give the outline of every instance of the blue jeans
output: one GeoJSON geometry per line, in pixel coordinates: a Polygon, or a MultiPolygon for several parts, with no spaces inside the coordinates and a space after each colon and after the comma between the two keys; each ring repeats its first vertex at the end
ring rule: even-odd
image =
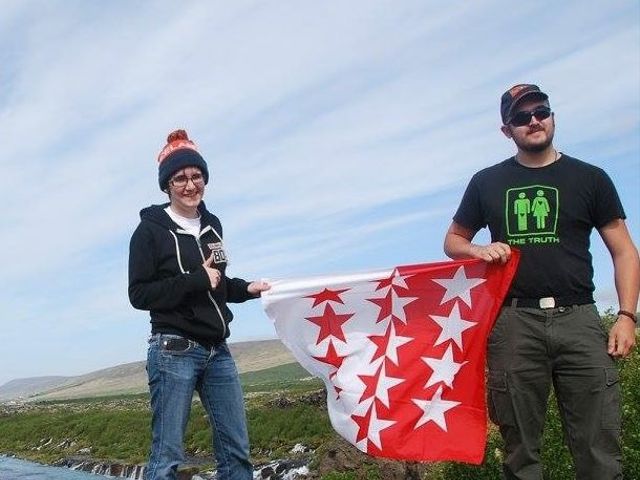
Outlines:
{"type": "Polygon", "coordinates": [[[175,480],[178,466],[184,462],[183,438],[189,417],[194,391],[197,391],[214,429],[213,445],[218,466],[217,475],[218,480],[248,480],[253,478],[251,464],[249,460],[249,444],[242,392],[236,367],[225,342],[208,350],[192,340],[181,350],[167,350],[166,340],[182,338],[175,335],[158,334],[151,337],[149,343],[147,368],[151,398],[152,418],[152,443],[150,459],[145,474],[145,480],[175,480]]]}

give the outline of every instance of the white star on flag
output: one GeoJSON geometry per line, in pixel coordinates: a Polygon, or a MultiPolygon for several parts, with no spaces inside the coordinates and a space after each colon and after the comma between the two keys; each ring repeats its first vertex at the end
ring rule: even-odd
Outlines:
{"type": "Polygon", "coordinates": [[[375,444],[377,448],[381,449],[382,447],[380,439],[380,432],[396,423],[395,421],[380,419],[377,416],[376,408],[374,402],[372,409],[367,437],[371,442],[375,444]]]}
{"type": "Polygon", "coordinates": [[[401,287],[405,289],[408,289],[404,276],[400,275],[398,269],[395,269],[394,272],[391,282],[393,286],[397,286],[401,287]]]}
{"type": "Polygon", "coordinates": [[[392,287],[392,315],[397,318],[405,324],[407,323],[406,314],[404,308],[418,298],[416,297],[399,297],[392,287]]]}
{"type": "Polygon", "coordinates": [[[396,335],[395,328],[392,321],[390,328],[390,333],[388,342],[385,354],[385,357],[392,361],[397,367],[399,364],[398,359],[398,355],[397,351],[399,347],[407,343],[411,342],[414,338],[396,335]]]}
{"type": "Polygon", "coordinates": [[[433,315],[429,315],[442,329],[440,334],[434,345],[435,346],[439,345],[448,340],[453,340],[461,350],[463,349],[462,340],[462,333],[466,330],[476,325],[476,322],[467,321],[461,318],[459,308],[457,303],[455,303],[449,316],[450,317],[445,317],[433,315]]]}
{"type": "MultiPolygon", "coordinates": [[[[379,319],[382,320],[392,316],[396,318],[406,325],[407,323],[406,314],[404,309],[407,305],[418,299],[418,297],[400,297],[393,286],[390,284],[380,290],[379,293],[381,296],[370,299],[371,300],[384,300],[386,302],[390,300],[391,304],[391,312],[384,317],[379,319]],[[386,290],[390,287],[390,291],[386,290]]],[[[377,303],[380,308],[383,308],[378,301],[377,303]]]]}
{"type": "Polygon", "coordinates": [[[467,278],[465,273],[464,266],[460,266],[457,270],[453,278],[447,279],[431,279],[436,283],[447,289],[440,303],[441,305],[454,298],[459,298],[471,308],[471,297],[470,293],[471,289],[485,282],[486,280],[482,278],[467,278]]]}
{"type": "Polygon", "coordinates": [[[450,344],[441,359],[426,357],[422,357],[422,359],[433,371],[428,381],[425,386],[425,389],[441,381],[445,383],[448,387],[453,388],[453,381],[455,376],[461,368],[464,365],[469,362],[456,363],[453,358],[452,346],[450,344]]]}
{"type": "Polygon", "coordinates": [[[417,406],[423,410],[423,414],[416,424],[414,430],[430,421],[432,421],[438,425],[442,430],[447,431],[447,426],[444,413],[460,404],[461,402],[442,400],[442,386],[440,386],[431,400],[411,399],[417,406]]]}
{"type": "Polygon", "coordinates": [[[385,366],[383,365],[380,373],[376,387],[376,392],[375,396],[389,409],[389,399],[388,390],[393,387],[405,381],[405,379],[399,378],[390,377],[386,376],[385,366]]]}

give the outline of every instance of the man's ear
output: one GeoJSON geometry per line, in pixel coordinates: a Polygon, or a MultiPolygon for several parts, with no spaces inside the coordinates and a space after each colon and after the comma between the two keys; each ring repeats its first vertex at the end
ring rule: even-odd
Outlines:
{"type": "Polygon", "coordinates": [[[509,125],[504,125],[500,127],[502,132],[507,138],[511,139],[512,138],[512,134],[511,129],[509,125]]]}

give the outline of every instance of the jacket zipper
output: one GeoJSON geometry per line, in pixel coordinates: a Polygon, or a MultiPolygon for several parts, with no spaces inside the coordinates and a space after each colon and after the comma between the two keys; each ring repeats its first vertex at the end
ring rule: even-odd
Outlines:
{"type": "MultiPolygon", "coordinates": [[[[213,304],[219,316],[222,326],[223,330],[223,334],[222,339],[226,338],[227,329],[225,321],[222,313],[216,301],[213,297],[210,290],[208,288],[207,293],[210,300],[213,304]]],[[[196,241],[199,251],[203,260],[206,260],[201,246],[200,236],[194,237],[196,241]]]]}

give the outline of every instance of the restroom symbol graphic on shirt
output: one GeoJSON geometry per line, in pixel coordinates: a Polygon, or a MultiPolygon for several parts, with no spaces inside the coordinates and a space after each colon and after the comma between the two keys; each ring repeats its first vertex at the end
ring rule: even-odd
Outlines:
{"type": "Polygon", "coordinates": [[[558,217],[559,197],[557,188],[541,185],[531,185],[523,187],[514,188],[506,190],[505,209],[505,221],[507,228],[508,237],[524,237],[546,235],[556,235],[558,217]]]}

